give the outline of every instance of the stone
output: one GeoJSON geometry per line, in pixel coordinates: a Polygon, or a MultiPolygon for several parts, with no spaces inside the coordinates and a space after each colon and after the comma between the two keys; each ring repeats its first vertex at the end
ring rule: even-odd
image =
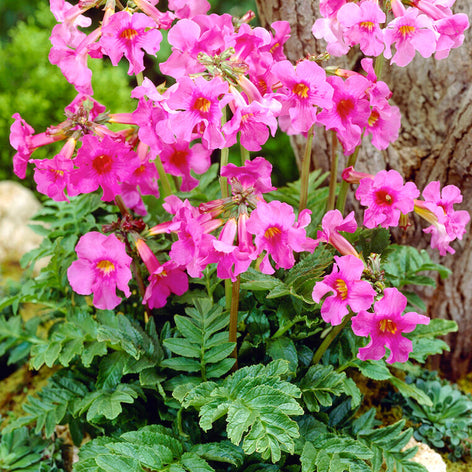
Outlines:
{"type": "Polygon", "coordinates": [[[35,233],[28,225],[32,216],[39,211],[42,206],[31,190],[26,188],[20,184],[12,181],[2,181],[0,184],[0,263],[13,262],[19,261],[24,254],[40,245],[42,237],[35,233]]]}
{"type": "Polygon", "coordinates": [[[418,446],[418,450],[416,454],[411,460],[423,465],[427,470],[429,472],[447,472],[446,464],[440,454],[435,451],[430,447],[426,444],[418,442],[412,437],[405,447],[404,449],[409,449],[415,446],[418,446]]]}

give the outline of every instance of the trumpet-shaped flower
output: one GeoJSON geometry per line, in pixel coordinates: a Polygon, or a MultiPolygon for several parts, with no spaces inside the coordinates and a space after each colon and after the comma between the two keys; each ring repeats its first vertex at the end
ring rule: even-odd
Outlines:
{"type": "Polygon", "coordinates": [[[414,210],[414,199],[419,196],[419,191],[413,182],[408,182],[404,185],[402,176],[395,170],[384,170],[379,172],[372,178],[365,178],[361,179],[355,195],[361,204],[367,207],[364,214],[364,225],[368,228],[373,228],[378,225],[380,225],[385,228],[398,225],[400,214],[406,214],[414,210]]]}
{"type": "Polygon", "coordinates": [[[260,268],[263,273],[272,274],[274,270],[268,258],[269,253],[278,268],[290,269],[294,264],[295,260],[292,252],[313,251],[315,247],[315,241],[307,237],[304,229],[310,222],[311,211],[307,210],[303,210],[300,214],[298,223],[295,222],[295,215],[293,209],[290,205],[275,200],[268,203],[260,201],[247,222],[247,231],[255,236],[255,244],[259,254],[266,251],[264,258],[261,263],[260,268]]]}
{"type": "Polygon", "coordinates": [[[162,34],[156,28],[156,23],[149,17],[142,13],[135,13],[131,15],[125,11],[121,11],[112,15],[102,29],[102,35],[100,42],[103,52],[109,56],[113,65],[116,66],[124,54],[129,63],[128,75],[137,74],[144,70],[144,66],[143,59],[144,55],[143,50],[152,55],[155,55],[159,49],[160,43],[162,39],[162,34]]]}
{"type": "Polygon", "coordinates": [[[406,362],[412,349],[412,341],[401,335],[413,331],[418,324],[429,324],[430,319],[426,316],[413,312],[402,314],[407,304],[407,298],[395,288],[386,288],[382,299],[374,303],[374,314],[363,310],[352,318],[352,330],[358,336],[370,336],[370,341],[366,346],[359,349],[358,357],[362,360],[378,360],[384,357],[387,348],[391,351],[387,359],[387,363],[406,362]]]}
{"type": "Polygon", "coordinates": [[[339,325],[344,317],[349,311],[347,307],[349,306],[351,310],[357,313],[361,310],[369,309],[373,303],[376,292],[367,281],[360,280],[364,269],[364,264],[358,257],[351,255],[347,255],[341,257],[335,256],[335,261],[332,272],[321,281],[316,283],[313,289],[312,296],[314,301],[319,303],[326,294],[331,293],[323,302],[321,309],[321,313],[323,320],[334,325],[339,325]]]}
{"type": "Polygon", "coordinates": [[[112,234],[107,236],[97,232],[90,232],[81,237],[75,248],[78,258],[69,268],[67,272],[69,282],[74,291],[82,295],[88,295],[93,294],[93,305],[99,309],[110,310],[114,308],[121,302],[121,298],[117,296],[116,289],[121,290],[128,298],[131,294],[128,284],[132,277],[130,266],[132,259],[126,252],[125,244],[112,234]]]}

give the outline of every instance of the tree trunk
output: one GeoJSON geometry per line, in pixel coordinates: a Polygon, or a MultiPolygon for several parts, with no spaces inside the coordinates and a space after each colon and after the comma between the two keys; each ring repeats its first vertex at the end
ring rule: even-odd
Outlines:
{"type": "MultiPolygon", "coordinates": [[[[468,30],[463,46],[452,51],[449,58],[439,61],[417,57],[405,68],[385,65],[382,77],[389,85],[393,93],[393,102],[400,108],[402,115],[402,127],[399,139],[383,152],[377,150],[366,140],[360,152],[356,169],[360,171],[374,173],[382,169],[391,168],[399,170],[406,180],[413,180],[421,190],[432,180],[440,180],[442,185],[454,184],[461,188],[464,196],[460,209],[472,210],[472,139],[472,34],[468,30]]],[[[463,240],[452,243],[457,253],[441,258],[436,251],[429,251],[433,259],[447,266],[453,271],[451,276],[443,281],[439,280],[436,289],[425,292],[429,316],[455,320],[459,326],[459,332],[448,339],[452,352],[444,358],[443,368],[450,377],[455,379],[472,370],[472,243],[470,228],[463,240]]],[[[297,0],[288,2],[281,0],[256,0],[262,25],[269,26],[273,21],[286,20],[291,23],[292,37],[286,45],[286,54],[291,61],[296,61],[308,54],[318,54],[324,51],[325,41],[316,41],[311,34],[311,28],[318,13],[319,1],[297,0]]],[[[429,236],[422,233],[422,224],[415,218],[414,224],[407,232],[396,236],[399,242],[425,248],[429,246],[429,236]]],[[[323,168],[329,168],[329,140],[324,132],[318,130],[313,149],[315,162],[323,168]]],[[[455,13],[463,12],[472,18],[472,2],[468,0],[457,0],[454,9],[455,13]]],[[[296,154],[300,155],[303,140],[297,137],[292,140],[296,154]]],[[[339,58],[330,61],[344,66],[346,59],[339,58]]],[[[346,60],[355,64],[358,56],[352,56],[346,60]]]]}

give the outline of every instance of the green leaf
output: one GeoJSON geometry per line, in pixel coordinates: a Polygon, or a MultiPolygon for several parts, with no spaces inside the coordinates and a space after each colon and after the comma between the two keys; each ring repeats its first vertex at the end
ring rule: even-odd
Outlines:
{"type": "Polygon", "coordinates": [[[242,289],[256,291],[266,291],[275,289],[277,287],[282,287],[285,285],[280,280],[275,277],[268,275],[249,267],[248,270],[240,275],[241,282],[239,287],[242,289]]]}
{"type": "Polygon", "coordinates": [[[174,370],[182,371],[187,372],[198,372],[201,370],[201,366],[199,362],[195,360],[191,359],[179,358],[172,358],[170,359],[165,359],[161,362],[161,366],[170,368],[174,370]]]}
{"type": "Polygon", "coordinates": [[[279,359],[283,359],[289,361],[289,368],[292,373],[296,372],[298,365],[298,356],[296,348],[294,342],[290,338],[286,337],[280,337],[275,339],[270,340],[267,346],[267,354],[274,360],[279,359]]]}
{"type": "Polygon", "coordinates": [[[402,395],[406,397],[410,397],[416,400],[419,404],[423,404],[427,406],[433,406],[431,398],[424,392],[412,384],[408,384],[401,380],[395,377],[391,377],[390,381],[399,391],[402,395]]]}
{"type": "Polygon", "coordinates": [[[206,460],[226,463],[231,464],[239,468],[243,464],[244,458],[244,453],[241,448],[228,441],[221,441],[223,442],[199,444],[192,447],[191,451],[206,460]]]}
{"type": "Polygon", "coordinates": [[[362,361],[356,360],[355,364],[359,369],[362,374],[368,378],[379,381],[385,380],[389,380],[392,376],[384,361],[362,361]]]}
{"type": "Polygon", "coordinates": [[[331,365],[324,365],[318,364],[311,367],[302,379],[300,383],[300,388],[302,392],[305,403],[310,411],[316,412],[320,410],[320,406],[331,406],[333,402],[333,397],[341,395],[344,391],[344,382],[346,377],[345,373],[337,373],[331,365]]]}
{"type": "Polygon", "coordinates": [[[198,346],[190,343],[187,339],[181,338],[169,338],[163,341],[163,345],[174,353],[185,357],[200,358],[201,354],[201,351],[198,346]]]}

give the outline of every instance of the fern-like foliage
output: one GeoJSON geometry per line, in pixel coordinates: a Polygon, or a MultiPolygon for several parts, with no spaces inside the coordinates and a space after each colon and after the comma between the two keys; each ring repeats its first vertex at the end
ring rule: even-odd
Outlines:
{"type": "Polygon", "coordinates": [[[195,307],[190,307],[186,309],[187,316],[176,315],[174,318],[177,330],[181,337],[166,338],[163,343],[165,347],[178,356],[161,361],[161,366],[180,371],[191,372],[200,372],[203,380],[220,377],[228,372],[234,364],[235,359],[228,357],[234,349],[235,343],[228,342],[228,333],[225,329],[229,323],[229,317],[219,305],[214,305],[209,299],[198,299],[194,301],[195,307]]]}
{"type": "Polygon", "coordinates": [[[276,360],[265,366],[257,365],[242,368],[219,384],[212,382],[203,382],[179,399],[185,408],[192,406],[199,410],[200,419],[199,424],[204,431],[208,431],[216,420],[226,415],[227,419],[226,432],[232,443],[238,445],[242,442],[242,448],[246,454],[260,453],[263,459],[271,459],[274,463],[280,460],[282,451],[289,453],[294,453],[294,439],[299,437],[298,424],[290,417],[304,414],[303,410],[296,399],[300,397],[301,393],[298,387],[282,379],[289,370],[288,361],[276,360]]]}
{"type": "Polygon", "coordinates": [[[116,438],[101,437],[87,443],[79,451],[79,461],[74,466],[74,472],[193,472],[210,472],[215,471],[206,460],[215,461],[232,464],[238,466],[242,463],[242,454],[240,450],[228,442],[195,445],[190,450],[186,450],[184,444],[169,429],[159,425],[149,425],[135,431],[127,432],[116,438]]]}

